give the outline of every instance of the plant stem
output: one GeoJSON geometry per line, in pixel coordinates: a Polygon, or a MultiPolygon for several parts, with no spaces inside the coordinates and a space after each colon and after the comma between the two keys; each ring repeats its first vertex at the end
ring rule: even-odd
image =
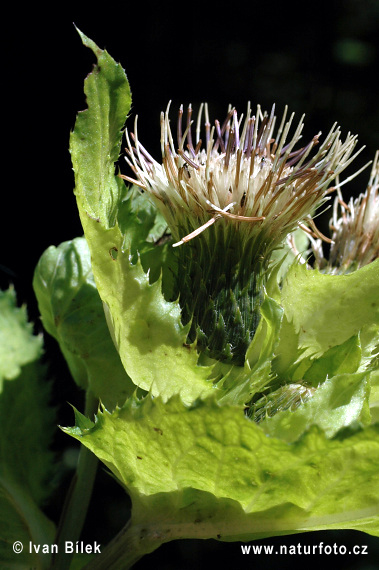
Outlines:
{"type": "Polygon", "coordinates": [[[128,522],[118,534],[105,548],[102,553],[89,562],[82,570],[117,570],[128,570],[140,559],[146,554],[150,553],[157,549],[164,542],[160,538],[160,533],[149,532],[146,528],[141,528],[141,526],[133,526],[130,519],[128,522]]]}
{"type": "MultiPolygon", "coordinates": [[[[98,463],[97,457],[85,447],[81,445],[80,449],[77,467],[68,492],[59,523],[55,544],[57,544],[57,555],[53,558],[52,570],[68,570],[70,566],[73,554],[65,553],[65,542],[70,541],[74,543],[79,539],[85,519],[92,492],[94,482],[98,463]]],[[[86,390],[85,415],[91,418],[97,411],[98,405],[98,401],[89,390],[86,390]]]]}

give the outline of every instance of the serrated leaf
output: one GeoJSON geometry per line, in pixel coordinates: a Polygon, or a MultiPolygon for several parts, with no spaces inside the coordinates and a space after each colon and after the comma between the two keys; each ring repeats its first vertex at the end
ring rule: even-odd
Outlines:
{"type": "Polygon", "coordinates": [[[54,543],[55,529],[54,525],[39,508],[46,499],[52,490],[50,482],[54,471],[54,458],[49,449],[54,428],[53,421],[55,414],[49,406],[49,387],[45,379],[45,369],[37,362],[24,366],[19,377],[10,383],[6,383],[0,398],[0,560],[11,565],[17,561],[21,568],[37,567],[43,568],[48,566],[48,556],[29,552],[29,540],[36,544],[50,544],[54,543]],[[19,540],[23,545],[24,550],[20,557],[12,551],[12,543],[19,540]]]}
{"type": "Polygon", "coordinates": [[[92,218],[100,220],[104,227],[112,227],[115,223],[119,201],[124,185],[120,180],[114,176],[114,163],[118,160],[120,149],[122,130],[131,105],[131,97],[129,85],[124,71],[120,65],[115,62],[105,50],[101,50],[95,43],[79,31],[84,45],[91,49],[97,58],[97,62],[91,74],[86,78],[84,90],[87,98],[88,108],[77,116],[75,127],[70,139],[70,146],[75,175],[75,192],[82,209],[92,218]]]}
{"type": "MultiPolygon", "coordinates": [[[[275,356],[272,362],[272,368],[277,377],[288,380],[292,380],[293,368],[294,363],[299,361],[305,349],[299,349],[299,333],[295,332],[294,324],[288,320],[284,312],[279,333],[279,338],[276,347],[275,356]]],[[[310,366],[307,363],[307,368],[310,366]]]]}
{"type": "Polygon", "coordinates": [[[37,359],[42,354],[42,338],[32,335],[32,325],[27,322],[26,307],[16,307],[16,296],[13,288],[6,291],[0,291],[0,394],[3,387],[3,381],[14,379],[19,375],[22,366],[37,359]]]}
{"type": "Polygon", "coordinates": [[[362,350],[362,357],[360,367],[363,370],[369,369],[370,370],[375,370],[379,369],[379,326],[375,325],[365,326],[362,330],[360,334],[362,350]]]}
{"type": "Polygon", "coordinates": [[[133,522],[167,540],[186,537],[215,538],[222,540],[249,540],[263,536],[328,528],[354,528],[379,535],[379,488],[377,484],[377,474],[379,467],[379,426],[374,426],[329,440],[317,427],[312,428],[297,441],[290,444],[274,437],[267,437],[260,427],[245,417],[239,408],[227,405],[219,406],[210,399],[188,409],[177,397],[165,403],[160,400],[147,398],[141,402],[128,401],[124,407],[111,414],[105,411],[99,414],[92,428],[78,433],[77,428],[64,430],[78,439],[101,459],[126,488],[133,499],[133,522]]]}
{"type": "Polygon", "coordinates": [[[54,458],[49,449],[54,428],[55,411],[49,406],[50,386],[46,379],[46,368],[40,364],[38,358],[41,354],[41,338],[32,337],[31,327],[26,326],[25,310],[19,311],[14,305],[14,295],[12,291],[8,296],[2,297],[8,299],[7,326],[8,341],[13,347],[12,355],[18,365],[22,363],[17,377],[11,382],[6,382],[0,397],[0,558],[4,567],[13,567],[17,561],[19,568],[39,567],[44,569],[48,564],[48,557],[29,553],[29,540],[36,544],[53,543],[55,530],[52,522],[48,520],[39,507],[47,498],[52,489],[50,482],[54,471],[54,458]],[[19,540],[24,546],[23,554],[18,555],[13,552],[12,543],[19,540]],[[25,363],[25,346],[34,348],[28,354],[28,362],[25,363]],[[23,341],[18,343],[21,328],[23,341]],[[16,340],[12,343],[13,333],[16,340]]]}
{"type": "Polygon", "coordinates": [[[111,409],[117,404],[121,405],[133,391],[135,387],[125,372],[109,332],[101,300],[97,291],[92,272],[89,248],[84,237],[61,243],[58,247],[50,246],[41,257],[35,271],[33,284],[45,328],[58,342],[74,378],[78,385],[84,388],[89,386],[93,394],[102,400],[105,406],[111,409]]]}

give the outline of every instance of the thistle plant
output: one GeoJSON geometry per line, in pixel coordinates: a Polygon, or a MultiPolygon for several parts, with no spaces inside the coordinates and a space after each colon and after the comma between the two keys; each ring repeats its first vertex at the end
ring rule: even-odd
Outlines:
{"type": "MultiPolygon", "coordinates": [[[[61,429],[82,444],[76,476],[57,530],[37,509],[41,493],[26,492],[25,512],[33,503],[41,539],[61,547],[55,556],[24,555],[25,566],[69,568],[72,558],[62,550],[66,541],[78,541],[91,493],[97,460],[101,461],[132,499],[132,516],[121,532],[92,559],[81,559],[86,568],[126,569],[163,543],[180,538],[212,538],[221,541],[248,541],[271,536],[329,529],[356,529],[379,537],[379,438],[378,159],[376,155],[367,191],[356,200],[344,201],[340,176],[356,156],[357,136],[343,137],[335,124],[324,138],[319,132],[307,144],[300,144],[304,118],[297,123],[287,110],[277,121],[274,106],[269,113],[248,106],[245,118],[230,106],[225,121],[211,123],[207,105],[202,105],[194,123],[192,107],[179,109],[175,128],[170,122],[170,105],[160,119],[161,159],[155,160],[139,139],[135,120],[134,133],[129,132],[131,96],[125,72],[109,55],[80,32],[83,43],[94,52],[98,62],[84,84],[88,108],[79,114],[69,143],[75,175],[75,193],[84,236],[45,250],[35,270],[34,286],[45,330],[56,338],[76,384],[87,393],[85,413],[75,410],[75,426],[61,429]],[[322,235],[313,218],[335,197],[330,237],[322,235]],[[124,141],[126,163],[118,162],[124,141]]],[[[30,340],[23,317],[8,327],[22,338],[22,354],[32,360],[39,356],[41,339],[30,340]]],[[[25,363],[20,355],[14,366],[2,366],[6,387],[25,363]]],[[[12,560],[6,545],[18,537],[10,524],[2,551],[12,560]]],[[[34,522],[25,527],[25,541],[36,534],[34,522]]],[[[3,477],[11,490],[14,474],[10,468],[3,477]]],[[[5,294],[5,314],[12,313],[10,294],[5,294]]],[[[14,503],[4,498],[9,513],[14,503]]]]}

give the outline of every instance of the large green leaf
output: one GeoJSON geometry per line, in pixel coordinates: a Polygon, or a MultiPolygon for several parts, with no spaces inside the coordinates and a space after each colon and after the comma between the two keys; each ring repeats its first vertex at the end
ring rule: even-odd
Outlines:
{"type": "Polygon", "coordinates": [[[212,538],[223,540],[248,540],[264,536],[330,528],[360,529],[379,536],[379,487],[377,483],[379,464],[379,426],[374,426],[328,439],[316,425],[294,442],[289,443],[274,437],[268,437],[259,426],[245,417],[239,408],[227,405],[219,406],[211,399],[188,408],[176,397],[167,402],[148,397],[140,402],[131,400],[122,408],[111,414],[106,411],[99,413],[94,424],[90,425],[80,414],[76,413],[76,427],[65,430],[97,455],[127,489],[133,500],[133,522],[146,529],[146,535],[155,533],[162,541],[185,537],[212,538]]]}
{"type": "Polygon", "coordinates": [[[33,283],[45,329],[57,340],[64,355],[73,376],[78,385],[84,388],[90,387],[93,394],[102,400],[106,407],[110,409],[123,404],[127,396],[136,388],[125,372],[109,332],[101,300],[97,291],[92,272],[89,248],[84,237],[61,243],[58,247],[51,246],[42,255],[36,268],[33,283]]]}
{"type": "Polygon", "coordinates": [[[11,355],[18,366],[18,375],[10,382],[5,383],[0,398],[0,559],[4,568],[17,568],[26,570],[31,567],[42,568],[48,567],[49,557],[29,552],[29,541],[35,544],[52,544],[54,540],[55,527],[47,518],[40,509],[52,489],[51,482],[54,471],[54,456],[49,450],[54,428],[55,411],[49,406],[50,392],[50,384],[46,379],[46,371],[37,358],[41,356],[41,339],[34,337],[25,320],[25,310],[20,311],[16,306],[13,292],[9,291],[1,295],[2,333],[7,340],[7,345],[12,347],[11,355]],[[18,555],[13,552],[12,546],[15,541],[21,541],[24,551],[18,555]]]}

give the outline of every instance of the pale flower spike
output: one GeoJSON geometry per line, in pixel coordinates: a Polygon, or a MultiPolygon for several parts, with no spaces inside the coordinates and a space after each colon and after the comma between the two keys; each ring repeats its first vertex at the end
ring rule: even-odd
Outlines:
{"type": "Polygon", "coordinates": [[[170,102],[165,113],[161,113],[161,141],[162,165],[154,160],[138,140],[136,121],[134,135],[126,134],[126,160],[137,178],[121,175],[124,179],[147,191],[167,221],[175,241],[174,246],[179,246],[197,237],[219,220],[236,225],[243,239],[258,238],[257,245],[264,242],[268,249],[264,256],[280,245],[287,235],[298,227],[307,228],[315,238],[320,236],[310,218],[316,208],[328,199],[328,186],[358,154],[352,155],[357,139],[349,133],[343,143],[340,139],[340,129],[334,124],[323,143],[319,143],[320,132],[304,147],[294,150],[301,137],[304,122],[302,117],[291,139],[287,140],[294,115],[287,120],[287,107],[275,135],[275,105],[269,114],[261,112],[260,106],[252,117],[249,104],[244,122],[231,107],[222,125],[217,121],[211,130],[207,103],[201,105],[196,123],[194,143],[192,137],[192,106],[188,108],[185,126],[183,123],[183,106],[179,111],[177,129],[177,145],[175,145],[169,121],[170,102]],[[205,118],[205,145],[200,137],[202,114],[205,118]],[[309,154],[317,146],[317,151],[310,159],[309,154]]]}

